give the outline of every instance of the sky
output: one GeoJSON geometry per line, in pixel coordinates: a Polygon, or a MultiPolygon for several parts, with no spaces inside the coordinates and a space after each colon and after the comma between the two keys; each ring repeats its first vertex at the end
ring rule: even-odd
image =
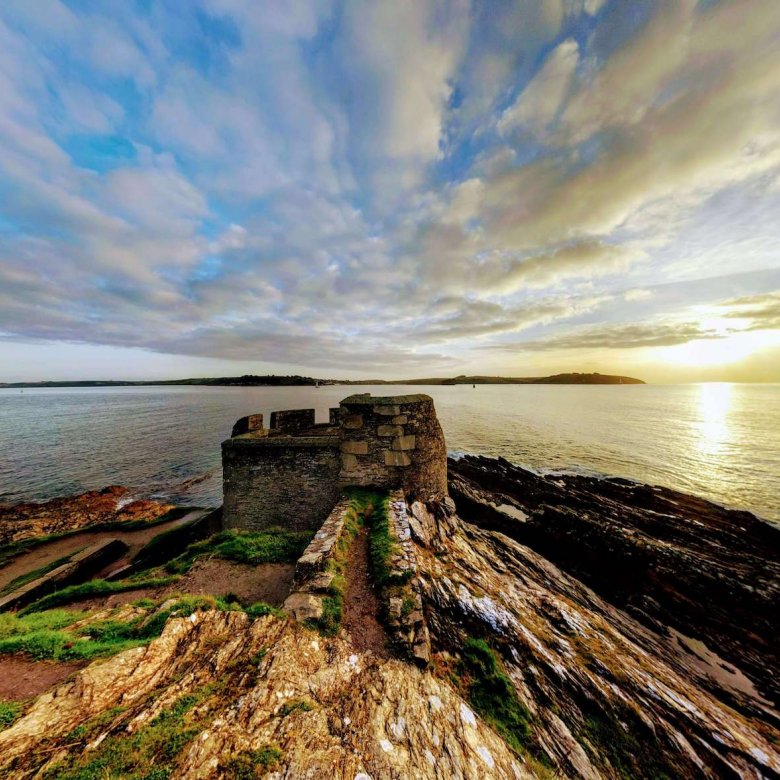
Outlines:
{"type": "Polygon", "coordinates": [[[3,0],[0,4],[0,381],[59,379],[146,379],[269,373],[351,378],[394,378],[472,374],[530,376],[578,370],[626,374],[652,381],[780,381],[780,3],[775,0],[362,0],[3,0]]]}

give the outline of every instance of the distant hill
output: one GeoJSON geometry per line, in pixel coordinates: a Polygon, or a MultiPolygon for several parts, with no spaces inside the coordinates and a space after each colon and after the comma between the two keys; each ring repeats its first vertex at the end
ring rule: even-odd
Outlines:
{"type": "Polygon", "coordinates": [[[592,373],[579,373],[575,372],[543,377],[460,376],[448,378],[430,378],[395,380],[344,380],[320,379],[296,375],[244,375],[237,377],[203,378],[193,378],[173,380],[135,381],[108,380],[104,381],[57,381],[0,383],[0,388],[100,387],[187,385],[208,386],[304,386],[327,385],[432,385],[487,384],[645,384],[642,380],[630,377],[592,373]]]}
{"type": "MultiPolygon", "coordinates": [[[[435,378],[404,380],[394,380],[383,382],[385,384],[436,385],[481,384],[644,384],[643,380],[624,376],[595,373],[566,373],[543,377],[525,377],[475,376],[460,375],[453,378],[435,378]]],[[[360,381],[353,384],[365,384],[370,383],[360,381]]]]}

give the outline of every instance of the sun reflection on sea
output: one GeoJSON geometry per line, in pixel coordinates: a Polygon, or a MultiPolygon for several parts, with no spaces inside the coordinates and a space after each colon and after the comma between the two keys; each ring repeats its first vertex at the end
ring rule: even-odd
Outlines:
{"type": "Polygon", "coordinates": [[[731,409],[733,385],[726,383],[709,383],[700,385],[700,389],[698,402],[699,428],[700,436],[698,444],[699,449],[703,454],[717,455],[722,453],[729,438],[729,414],[731,409]]]}

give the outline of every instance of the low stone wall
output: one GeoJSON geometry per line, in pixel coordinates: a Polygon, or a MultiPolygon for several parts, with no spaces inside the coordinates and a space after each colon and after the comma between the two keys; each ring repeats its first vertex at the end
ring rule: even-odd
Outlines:
{"type": "Polygon", "coordinates": [[[417,578],[417,565],[410,523],[411,512],[402,491],[393,491],[390,495],[388,505],[388,526],[391,539],[394,543],[395,551],[389,562],[391,581],[402,583],[388,588],[386,594],[386,607],[388,627],[392,641],[401,651],[410,656],[421,666],[426,666],[430,660],[430,636],[423,612],[422,589],[417,578]]]}
{"type": "Polygon", "coordinates": [[[340,493],[339,481],[340,461],[338,436],[258,436],[248,434],[223,441],[223,527],[258,530],[278,527],[293,530],[317,529],[338,500],[340,493]]]}
{"type": "Polygon", "coordinates": [[[0,612],[20,608],[60,588],[84,581],[108,564],[116,560],[128,550],[127,544],[118,539],[111,539],[90,546],[75,555],[66,563],[38,578],[27,583],[0,599],[0,612]]]}
{"type": "Polygon", "coordinates": [[[335,553],[336,547],[344,530],[346,515],[351,503],[350,499],[345,497],[337,503],[296,564],[293,589],[282,608],[295,619],[301,621],[310,619],[317,620],[323,615],[323,600],[329,593],[335,575],[328,567],[329,562],[335,553]]]}

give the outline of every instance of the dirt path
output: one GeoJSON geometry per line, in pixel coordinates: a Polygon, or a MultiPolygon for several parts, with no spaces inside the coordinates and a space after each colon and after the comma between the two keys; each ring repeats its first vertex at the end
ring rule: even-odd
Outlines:
{"type": "Polygon", "coordinates": [[[87,665],[87,662],[76,662],[70,663],[50,661],[38,661],[29,659],[22,656],[1,656],[0,661],[0,700],[20,701],[37,696],[58,684],[80,669],[87,665]]]}
{"type": "Polygon", "coordinates": [[[179,518],[147,528],[130,531],[115,530],[91,532],[87,531],[47,543],[13,559],[4,567],[0,569],[0,590],[17,577],[45,566],[51,562],[72,554],[92,544],[113,539],[120,539],[130,547],[129,558],[155,536],[165,531],[193,520],[205,512],[202,510],[195,510],[179,518]]]}
{"type": "Polygon", "coordinates": [[[347,589],[344,606],[342,625],[348,633],[355,648],[362,652],[370,651],[381,658],[389,658],[388,638],[378,619],[380,608],[380,601],[371,575],[368,542],[368,532],[366,528],[362,528],[354,540],[349,551],[346,568],[347,574],[347,589]]]}
{"type": "Polygon", "coordinates": [[[245,606],[260,601],[279,607],[289,594],[292,585],[295,568],[295,564],[269,564],[249,565],[215,558],[198,560],[182,579],[162,591],[162,596],[183,592],[189,594],[223,596],[233,593],[245,606]]]}

